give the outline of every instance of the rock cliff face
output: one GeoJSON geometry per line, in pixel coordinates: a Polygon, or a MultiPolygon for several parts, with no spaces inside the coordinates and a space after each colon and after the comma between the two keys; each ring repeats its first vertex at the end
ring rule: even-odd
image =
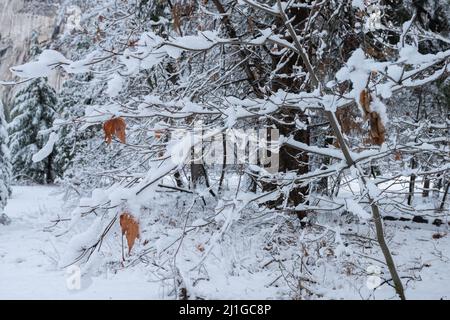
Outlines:
{"type": "MultiPolygon", "coordinates": [[[[0,80],[12,80],[12,75],[9,70],[10,67],[22,63],[28,59],[28,54],[30,43],[30,37],[33,31],[38,32],[38,41],[44,46],[59,32],[60,26],[58,15],[61,10],[61,0],[0,0],[0,80]]],[[[0,97],[7,107],[14,91],[14,87],[7,87],[0,85],[0,97]]],[[[59,81],[57,76],[50,80],[53,85],[57,86],[59,81]]]]}

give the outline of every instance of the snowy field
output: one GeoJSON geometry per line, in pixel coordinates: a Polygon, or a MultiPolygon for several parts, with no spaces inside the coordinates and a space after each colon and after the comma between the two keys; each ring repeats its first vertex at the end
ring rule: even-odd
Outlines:
{"type": "MultiPolygon", "coordinates": [[[[6,212],[13,220],[9,226],[0,225],[0,299],[153,299],[170,298],[163,282],[156,281],[140,264],[118,269],[115,273],[107,270],[92,273],[87,277],[83,277],[82,290],[69,290],[66,283],[67,279],[66,271],[58,266],[59,260],[67,245],[68,238],[60,237],[50,227],[54,218],[68,216],[63,207],[63,199],[56,186],[21,186],[14,188],[13,198],[9,200],[6,212]]],[[[413,224],[391,223],[387,224],[386,231],[393,254],[405,284],[407,299],[450,299],[450,238],[443,228],[413,224]],[[433,240],[433,235],[439,231],[444,237],[433,240]]],[[[258,298],[265,299],[288,298],[288,285],[277,277],[276,269],[270,269],[259,255],[260,251],[254,251],[255,257],[246,256],[238,257],[237,261],[241,261],[240,269],[234,277],[226,268],[212,262],[208,263],[208,270],[213,274],[210,281],[201,281],[196,285],[192,285],[190,290],[205,298],[216,298],[245,299],[258,298]],[[245,261],[250,259],[253,266],[259,266],[259,270],[254,268],[251,272],[246,271],[243,266],[250,265],[245,261]]],[[[322,299],[395,299],[395,293],[389,286],[383,285],[374,291],[366,289],[364,285],[368,277],[356,271],[358,267],[357,263],[370,263],[372,259],[378,265],[383,256],[369,248],[358,253],[358,257],[351,255],[327,258],[328,265],[323,264],[323,269],[317,262],[315,269],[311,271],[316,282],[314,286],[322,299]]],[[[342,237],[352,228],[351,224],[341,228],[342,237]]],[[[145,246],[139,242],[138,247],[145,246]]]]}
{"type": "Polygon", "coordinates": [[[13,195],[8,204],[6,212],[12,220],[11,225],[7,226],[0,225],[0,299],[153,299],[159,297],[157,284],[147,282],[139,273],[129,269],[114,275],[106,273],[99,277],[91,278],[87,286],[79,290],[68,290],[66,283],[67,278],[66,272],[57,267],[58,259],[66,244],[45,229],[53,223],[49,221],[60,215],[64,216],[62,209],[63,202],[60,195],[56,195],[57,188],[45,186],[21,186],[13,188],[13,195]]]}

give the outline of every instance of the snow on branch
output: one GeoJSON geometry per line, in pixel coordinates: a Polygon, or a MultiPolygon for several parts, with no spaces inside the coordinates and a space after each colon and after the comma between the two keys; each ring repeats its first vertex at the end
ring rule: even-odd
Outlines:
{"type": "Polygon", "coordinates": [[[58,139],[58,134],[54,132],[53,131],[50,135],[48,140],[46,144],[35,154],[32,157],[33,162],[39,162],[46,158],[52,153],[53,149],[54,146],[58,139]]]}
{"type": "Polygon", "coordinates": [[[38,57],[37,61],[27,63],[19,66],[13,67],[10,69],[13,74],[18,76],[22,78],[32,78],[49,76],[53,71],[57,67],[61,65],[67,65],[71,63],[71,61],[65,58],[60,52],[53,50],[44,50],[38,57]]]}
{"type": "Polygon", "coordinates": [[[102,57],[97,50],[89,54],[85,58],[78,61],[73,61],[66,58],[60,52],[53,50],[44,50],[39,56],[36,61],[30,62],[10,68],[11,72],[15,75],[21,78],[29,78],[45,77],[51,75],[56,68],[63,67],[66,72],[74,74],[79,73],[84,73],[90,71],[90,65],[101,62],[110,57],[110,56],[102,57]]]}

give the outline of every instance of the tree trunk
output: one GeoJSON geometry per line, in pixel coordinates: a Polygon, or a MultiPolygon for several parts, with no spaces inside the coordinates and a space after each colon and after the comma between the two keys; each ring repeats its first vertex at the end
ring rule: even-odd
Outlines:
{"type": "MultiPolygon", "coordinates": [[[[271,86],[272,91],[275,92],[281,89],[287,92],[294,92],[298,91],[302,83],[293,77],[285,76],[294,74],[296,67],[300,66],[304,67],[304,63],[298,54],[294,54],[282,62],[283,56],[275,55],[272,56],[272,69],[283,76],[278,78],[274,77],[271,86]],[[282,67],[278,68],[280,63],[284,63],[282,67]]],[[[296,128],[296,120],[301,121],[308,126],[308,118],[304,113],[297,110],[284,109],[275,115],[280,121],[272,121],[268,123],[269,127],[274,126],[278,129],[280,135],[293,137],[295,140],[309,145],[310,141],[310,131],[296,128]]],[[[284,145],[279,149],[279,172],[294,172],[300,175],[309,172],[309,157],[307,153],[291,147],[284,145]]],[[[290,191],[288,197],[288,204],[291,209],[306,201],[309,191],[309,185],[303,186],[296,185],[290,191]]],[[[304,8],[290,8],[289,17],[293,19],[292,24],[297,25],[301,28],[307,19],[309,11],[304,8]]],[[[268,202],[269,207],[275,207],[283,203],[284,199],[281,197],[277,200],[268,202]]],[[[305,210],[293,210],[301,220],[308,215],[305,210]]],[[[264,184],[264,190],[272,190],[276,188],[277,184],[264,184]]],[[[286,28],[283,19],[278,19],[275,24],[281,28],[286,28]]]]}
{"type": "Polygon", "coordinates": [[[46,183],[49,184],[53,183],[54,182],[53,171],[52,169],[53,165],[53,151],[48,157],[46,163],[46,183]]]}
{"type": "Polygon", "coordinates": [[[440,210],[444,210],[446,199],[449,191],[450,185],[450,181],[448,182],[447,182],[443,197],[440,205],[440,210]]]}
{"type": "MultiPolygon", "coordinates": [[[[379,208],[370,195],[368,193],[368,199],[371,204],[372,215],[376,230],[377,241],[378,241],[394,283],[394,287],[401,300],[405,300],[404,289],[400,278],[397,272],[396,267],[391,254],[384,237],[383,224],[379,208]]],[[[360,170],[360,177],[365,186],[367,186],[367,181],[357,164],[356,165],[351,155],[350,151],[340,130],[338,122],[334,113],[330,111],[326,111],[331,125],[338,141],[341,149],[349,166],[353,166],[360,170]]]]}
{"type": "MultiPolygon", "coordinates": [[[[408,205],[412,206],[413,202],[416,176],[413,173],[410,178],[409,187],[409,192],[407,202],[408,205]]],[[[417,89],[418,95],[418,103],[415,120],[415,124],[419,122],[421,103],[422,105],[422,93],[420,89],[417,89]]],[[[413,154],[411,161],[411,169],[415,169],[417,166],[416,160],[413,154]]],[[[417,136],[414,140],[416,144],[418,140],[417,136]]]]}
{"type": "MultiPolygon", "coordinates": [[[[412,174],[410,178],[409,186],[409,190],[407,202],[407,203],[410,207],[413,203],[414,192],[415,186],[416,175],[412,174]]],[[[413,157],[411,160],[411,169],[415,169],[416,167],[416,162],[413,155],[413,157]]]]}
{"type": "Polygon", "coordinates": [[[430,180],[428,176],[425,176],[424,178],[423,187],[423,191],[422,195],[423,197],[427,197],[429,196],[430,180]]]}
{"type": "Polygon", "coordinates": [[[194,189],[195,189],[198,184],[201,184],[202,180],[203,177],[204,179],[203,171],[204,173],[202,166],[204,165],[200,163],[193,163],[193,161],[190,165],[191,177],[191,188],[194,189]]]}
{"type": "MultiPolygon", "coordinates": [[[[332,190],[331,189],[329,190],[328,182],[329,178],[328,177],[324,177],[319,180],[318,184],[318,188],[320,192],[326,195],[330,195],[332,194],[332,190]]],[[[330,147],[333,143],[334,138],[330,137],[326,137],[324,143],[324,147],[326,148],[330,147]]],[[[329,165],[331,161],[332,160],[328,157],[324,157],[323,161],[322,162],[322,168],[324,169],[328,168],[329,165]]]]}

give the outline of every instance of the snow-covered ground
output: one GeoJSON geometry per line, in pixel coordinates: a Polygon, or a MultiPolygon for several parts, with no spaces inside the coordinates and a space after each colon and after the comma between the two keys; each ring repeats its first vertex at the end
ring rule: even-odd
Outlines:
{"type": "Polygon", "coordinates": [[[159,298],[158,289],[154,283],[147,282],[137,270],[125,269],[119,274],[111,274],[105,273],[98,277],[91,277],[88,285],[82,286],[82,290],[69,290],[67,286],[68,277],[65,271],[57,267],[57,261],[61,252],[64,252],[65,243],[60,241],[56,236],[44,230],[53,223],[49,222],[59,215],[66,216],[61,210],[63,203],[61,195],[55,194],[57,188],[49,186],[21,186],[13,188],[13,197],[9,200],[6,212],[13,222],[8,226],[0,225],[0,299],[150,299],[159,298]]]}
{"type": "MultiPolygon", "coordinates": [[[[342,224],[340,229],[343,247],[338,242],[327,246],[325,237],[320,241],[315,241],[320,247],[297,248],[295,242],[303,237],[303,243],[308,243],[308,239],[317,238],[317,234],[300,234],[296,231],[291,234],[286,230],[281,230],[277,242],[284,243],[291,242],[285,251],[280,252],[280,260],[273,263],[264,256],[265,248],[260,248],[259,238],[265,238],[262,234],[240,238],[237,232],[229,235],[237,238],[227,240],[218,251],[204,262],[209,275],[209,281],[199,278],[188,284],[190,293],[202,298],[233,299],[258,298],[262,299],[295,298],[295,294],[289,295],[289,280],[291,286],[300,269],[297,259],[304,263],[304,274],[308,276],[307,287],[316,294],[315,298],[330,299],[396,299],[393,288],[385,284],[374,291],[367,288],[366,284],[369,277],[366,267],[371,264],[381,267],[383,280],[387,277],[383,264],[383,260],[376,243],[350,235],[356,233],[370,237],[370,230],[363,226],[354,224],[342,224]]],[[[67,285],[68,275],[58,264],[67,247],[70,237],[59,237],[54,228],[48,229],[57,217],[68,217],[61,194],[55,186],[17,186],[5,210],[12,220],[9,226],[0,225],[0,299],[153,299],[170,298],[169,287],[166,282],[156,280],[149,271],[149,267],[139,263],[122,268],[116,268],[115,272],[104,270],[83,278],[81,290],[69,290],[67,285]]],[[[444,227],[438,228],[434,226],[410,223],[386,222],[386,232],[390,247],[406,288],[406,296],[410,299],[450,299],[450,238],[444,227]],[[432,239],[438,231],[443,236],[438,239],[432,239]]],[[[192,254],[182,254],[179,258],[179,267],[186,279],[196,275],[183,273],[196,257],[192,254]]],[[[190,243],[187,238],[185,246],[194,249],[196,244],[190,243]]],[[[148,248],[141,242],[137,245],[138,250],[148,248]]],[[[195,237],[197,241],[207,235],[199,233],[195,237]]]]}

